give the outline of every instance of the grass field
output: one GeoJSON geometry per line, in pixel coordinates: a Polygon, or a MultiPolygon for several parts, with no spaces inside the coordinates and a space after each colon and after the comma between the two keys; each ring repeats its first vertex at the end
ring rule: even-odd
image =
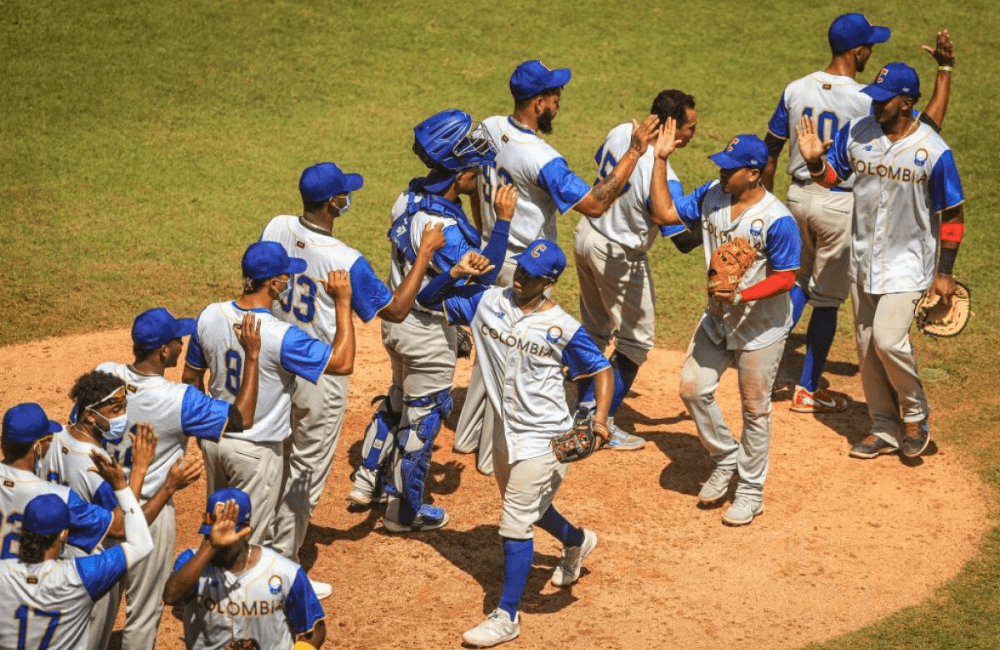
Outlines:
{"type": "MultiPolygon", "coordinates": [[[[379,272],[387,269],[386,217],[393,198],[422,167],[410,151],[413,124],[435,111],[456,106],[482,117],[511,110],[507,80],[515,64],[531,57],[574,69],[550,141],[586,180],[593,175],[592,155],[609,129],[627,118],[642,118],[659,89],[678,86],[698,98],[699,134],[672,162],[689,189],[716,176],[716,168],[705,158],[741,131],[761,134],[785,83],[827,64],[826,27],[837,12],[864,10],[874,22],[892,27],[892,41],[877,47],[869,67],[904,59],[917,67],[929,98],[935,65],[920,49],[942,26],[951,29],[957,52],[952,101],[944,129],[963,176],[968,233],[955,269],[973,287],[975,318],[963,337],[948,341],[915,340],[920,362],[947,371],[949,379],[929,385],[938,442],[966,450],[995,499],[1000,493],[1000,402],[995,391],[1000,355],[997,302],[1000,271],[991,245],[1000,237],[998,172],[1000,9],[990,0],[801,6],[784,0],[765,3],[510,2],[335,2],[220,0],[154,3],[45,0],[0,3],[0,231],[1,345],[53,335],[124,326],[142,309],[164,304],[176,313],[193,315],[205,304],[237,294],[240,255],[272,215],[300,211],[296,181],[304,166],[328,159],[365,175],[366,186],[334,233],[363,251],[379,272]]],[[[980,556],[930,601],[821,648],[994,648],[1000,636],[1000,533],[996,527],[983,541],[980,556]]],[[[701,256],[683,257],[661,244],[652,253],[658,288],[658,327],[665,346],[683,347],[703,306],[701,256]]],[[[849,312],[844,309],[832,358],[854,361],[849,312]]],[[[575,308],[575,282],[563,282],[556,297],[575,308]]],[[[560,223],[561,241],[568,246],[576,218],[568,214],[560,223]]],[[[885,559],[906,571],[906,557],[885,559]]],[[[783,198],[787,182],[781,174],[777,193],[783,198]]]]}

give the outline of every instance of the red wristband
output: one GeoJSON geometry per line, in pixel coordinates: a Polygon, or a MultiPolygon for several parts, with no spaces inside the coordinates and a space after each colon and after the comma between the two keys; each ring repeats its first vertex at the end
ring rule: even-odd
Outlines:
{"type": "Polygon", "coordinates": [[[964,232],[964,223],[945,223],[940,225],[940,240],[958,243],[962,240],[964,232]]]}

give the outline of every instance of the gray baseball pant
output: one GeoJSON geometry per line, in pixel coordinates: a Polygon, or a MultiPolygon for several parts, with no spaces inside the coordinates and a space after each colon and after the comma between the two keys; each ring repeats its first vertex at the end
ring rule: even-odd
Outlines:
{"type": "Polygon", "coordinates": [[[218,442],[200,440],[206,471],[207,491],[209,495],[218,489],[225,487],[236,487],[247,493],[251,502],[251,525],[253,529],[249,540],[252,544],[270,546],[273,522],[277,507],[282,475],[283,457],[283,441],[259,443],[236,439],[225,436],[218,442]]]}
{"type": "Polygon", "coordinates": [[[163,590],[173,568],[176,528],[176,515],[174,502],[171,498],[149,526],[154,548],[150,555],[130,567],[125,578],[126,615],[122,641],[122,650],[154,650],[163,609],[163,590]]]}

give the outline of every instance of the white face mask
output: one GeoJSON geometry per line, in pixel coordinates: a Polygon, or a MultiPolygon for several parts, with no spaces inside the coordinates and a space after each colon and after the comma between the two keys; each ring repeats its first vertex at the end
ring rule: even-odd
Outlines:
{"type": "Polygon", "coordinates": [[[339,210],[338,216],[342,216],[348,212],[352,204],[352,194],[347,192],[345,205],[341,208],[339,210]]]}
{"type": "Polygon", "coordinates": [[[285,289],[279,291],[277,299],[280,303],[287,303],[292,289],[292,278],[290,277],[286,284],[285,289]]]}

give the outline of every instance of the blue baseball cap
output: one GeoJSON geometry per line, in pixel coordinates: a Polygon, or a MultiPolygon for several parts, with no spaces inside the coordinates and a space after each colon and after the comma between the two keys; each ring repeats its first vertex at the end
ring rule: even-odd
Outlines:
{"type": "Polygon", "coordinates": [[[38,495],[30,500],[24,510],[22,525],[24,531],[40,535],[50,535],[62,532],[70,527],[70,515],[68,506],[65,501],[54,493],[38,495]]]}
{"type": "Polygon", "coordinates": [[[919,76],[913,68],[903,62],[894,62],[888,64],[881,69],[872,83],[860,90],[875,100],[882,102],[887,101],[898,95],[920,96],[919,76]]]}
{"type": "Polygon", "coordinates": [[[867,44],[885,43],[890,39],[891,32],[888,27],[872,25],[865,15],[858,13],[850,13],[839,16],[831,23],[828,34],[828,39],[832,50],[837,53],[843,52],[867,44]]]}
{"type": "Polygon", "coordinates": [[[747,167],[763,170],[767,162],[768,156],[768,149],[764,142],[754,134],[741,134],[736,136],[731,140],[723,151],[710,155],[710,159],[723,169],[735,169],[747,167]]]}
{"type": "Polygon", "coordinates": [[[363,187],[363,178],[360,174],[352,173],[344,173],[334,162],[322,162],[305,169],[300,178],[299,187],[301,196],[304,203],[320,203],[334,196],[358,190],[363,187]]]}
{"type": "Polygon", "coordinates": [[[284,274],[296,274],[305,271],[307,267],[307,262],[299,258],[290,258],[280,243],[269,241],[259,241],[249,246],[242,259],[242,271],[244,277],[256,280],[267,279],[284,274]]]}
{"type": "Polygon", "coordinates": [[[2,427],[2,438],[10,442],[23,444],[35,442],[62,429],[62,425],[48,417],[40,405],[36,403],[23,403],[10,408],[4,415],[2,427]]]}
{"type": "Polygon", "coordinates": [[[565,268],[567,260],[565,255],[557,243],[546,239],[537,239],[527,246],[524,252],[512,257],[529,275],[537,277],[543,277],[553,280],[557,280],[565,268]]]}
{"type": "Polygon", "coordinates": [[[217,489],[207,498],[205,521],[198,530],[200,535],[210,535],[213,523],[212,518],[217,504],[223,504],[230,500],[234,500],[239,508],[235,528],[236,532],[249,525],[251,517],[251,504],[249,496],[242,490],[232,487],[217,489]]]}
{"type": "Polygon", "coordinates": [[[144,351],[153,350],[167,344],[172,340],[193,334],[196,330],[196,320],[191,318],[184,318],[178,319],[172,316],[168,310],[162,307],[148,310],[140,314],[135,318],[131,332],[132,340],[137,347],[144,351]]]}
{"type": "Polygon", "coordinates": [[[509,81],[510,90],[515,100],[519,101],[533,97],[547,90],[560,88],[568,84],[571,78],[571,70],[567,68],[551,69],[545,64],[538,60],[530,60],[522,63],[516,68],[509,81]]]}

